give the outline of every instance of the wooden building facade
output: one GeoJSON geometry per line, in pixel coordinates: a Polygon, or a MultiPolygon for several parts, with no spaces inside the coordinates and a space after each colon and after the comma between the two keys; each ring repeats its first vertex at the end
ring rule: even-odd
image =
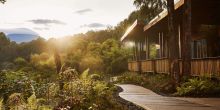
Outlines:
{"type": "MultiPolygon", "coordinates": [[[[191,21],[192,22],[191,27],[192,27],[191,32],[192,37],[191,46],[191,75],[196,76],[203,76],[201,75],[210,76],[220,76],[220,0],[192,0],[191,9],[192,18],[191,21]]],[[[167,19],[168,12],[165,10],[152,20],[152,21],[147,24],[142,23],[137,20],[134,23],[122,37],[121,40],[125,45],[130,47],[133,51],[133,56],[128,63],[128,67],[129,71],[142,72],[170,73],[169,50],[168,42],[169,38],[168,33],[168,17],[167,19]]],[[[180,72],[182,72],[182,65],[181,61],[182,55],[182,39],[184,30],[183,25],[184,0],[179,0],[175,5],[175,28],[176,26],[175,33],[179,40],[174,42],[179,42],[179,56],[180,72]]]]}

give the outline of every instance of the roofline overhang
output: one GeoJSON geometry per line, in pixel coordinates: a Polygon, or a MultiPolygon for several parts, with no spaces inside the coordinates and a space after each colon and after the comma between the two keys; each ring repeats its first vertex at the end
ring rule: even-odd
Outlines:
{"type": "Polygon", "coordinates": [[[129,27],[123,36],[122,36],[120,40],[123,41],[129,34],[137,25],[138,24],[138,20],[135,20],[133,24],[129,27]]]}
{"type": "MultiPolygon", "coordinates": [[[[144,27],[144,31],[146,31],[152,27],[156,24],[163,19],[168,16],[168,12],[166,9],[159,14],[146,25],[144,27]]],[[[185,2],[185,0],[179,0],[175,5],[175,10],[176,10],[182,6],[185,2]]]]}
{"type": "MultiPolygon", "coordinates": [[[[166,17],[167,17],[168,13],[168,12],[169,11],[165,10],[163,11],[159,14],[147,24],[148,25],[143,26],[143,32],[146,31],[152,27],[166,17]]],[[[140,25],[143,25],[143,23],[141,23],[137,20],[135,20],[135,22],[129,27],[125,33],[121,38],[120,41],[124,41],[134,29],[140,25]]],[[[185,2],[185,0],[180,0],[176,2],[175,5],[175,10],[176,10],[182,6],[185,2]]]]}

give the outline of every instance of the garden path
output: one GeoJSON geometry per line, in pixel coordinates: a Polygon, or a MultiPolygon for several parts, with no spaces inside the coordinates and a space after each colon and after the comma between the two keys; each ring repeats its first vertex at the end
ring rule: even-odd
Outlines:
{"type": "Polygon", "coordinates": [[[189,98],[171,97],[167,97],[159,95],[155,93],[150,90],[139,86],[127,84],[122,84],[124,85],[116,85],[123,89],[123,92],[119,93],[119,96],[124,99],[133,103],[146,109],[147,110],[220,110],[220,98],[189,98]]]}

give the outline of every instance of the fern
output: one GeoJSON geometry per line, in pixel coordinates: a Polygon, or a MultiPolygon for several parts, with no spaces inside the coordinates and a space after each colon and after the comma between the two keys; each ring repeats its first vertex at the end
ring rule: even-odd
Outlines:
{"type": "Polygon", "coordinates": [[[80,76],[81,79],[88,79],[89,75],[89,68],[85,70],[80,76]]]}
{"type": "Polygon", "coordinates": [[[27,104],[29,109],[34,110],[38,109],[37,108],[37,99],[35,93],[35,89],[33,85],[31,85],[32,92],[33,92],[31,96],[27,99],[28,104],[27,104]]]}
{"type": "Polygon", "coordinates": [[[0,110],[4,109],[3,108],[3,100],[4,99],[0,98],[0,110]]]}
{"type": "Polygon", "coordinates": [[[28,108],[31,110],[36,110],[37,108],[37,99],[35,93],[33,93],[27,100],[28,104],[28,108]]]}

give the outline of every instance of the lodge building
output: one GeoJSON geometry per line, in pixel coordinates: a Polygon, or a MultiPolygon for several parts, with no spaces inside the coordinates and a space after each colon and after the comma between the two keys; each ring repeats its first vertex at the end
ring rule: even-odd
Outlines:
{"type": "MultiPolygon", "coordinates": [[[[191,38],[192,36],[191,45],[191,76],[200,76],[204,75],[209,76],[220,76],[220,0],[192,0],[191,9],[191,38]]],[[[121,40],[126,46],[130,47],[133,51],[133,55],[130,61],[128,61],[128,70],[135,72],[141,72],[170,73],[169,49],[168,40],[168,13],[165,9],[157,16],[147,24],[145,24],[137,20],[133,24],[126,32],[122,37],[121,40]]],[[[179,46],[179,56],[180,72],[182,72],[181,53],[182,55],[182,38],[184,29],[183,28],[183,18],[184,0],[180,0],[175,3],[175,24],[175,33],[179,40],[173,42],[178,42],[179,46]]]]}

